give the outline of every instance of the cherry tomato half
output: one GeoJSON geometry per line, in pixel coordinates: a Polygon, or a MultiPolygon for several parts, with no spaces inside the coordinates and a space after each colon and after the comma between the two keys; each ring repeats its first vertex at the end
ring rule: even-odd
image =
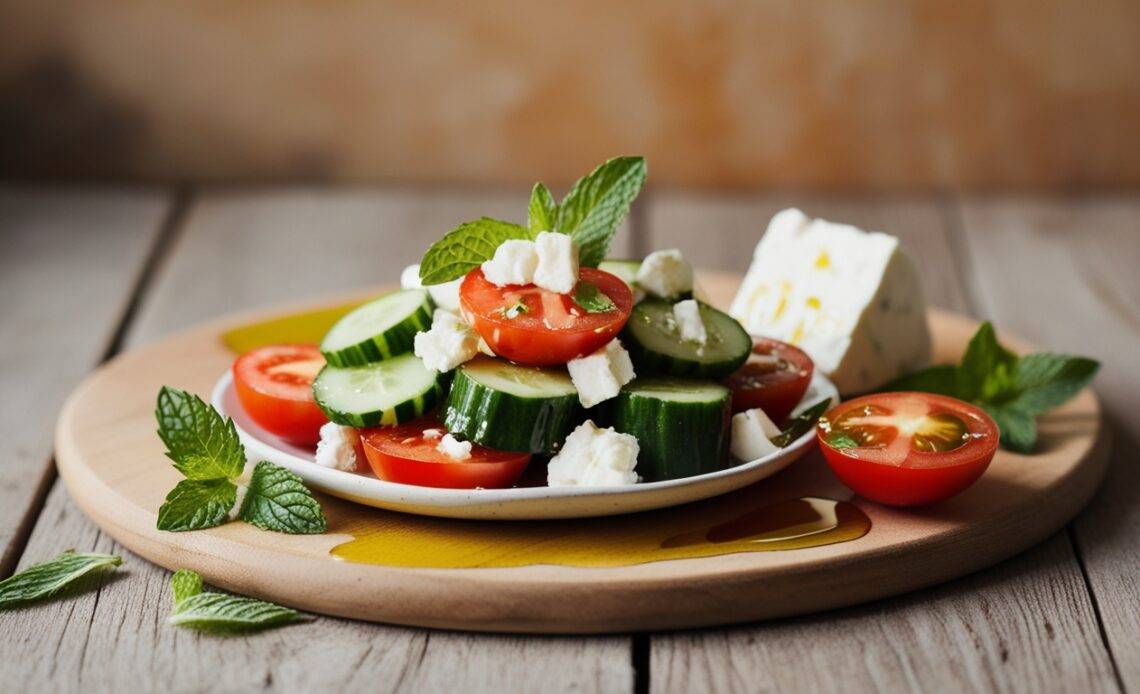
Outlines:
{"type": "Polygon", "coordinates": [[[232,369],[237,396],[244,409],[256,423],[268,431],[291,443],[301,446],[315,445],[319,439],[319,428],[328,421],[316,403],[312,393],[312,381],[325,365],[325,360],[316,346],[303,344],[265,346],[243,354],[234,363],[232,369]]]}
{"type": "Polygon", "coordinates": [[[499,451],[473,444],[470,458],[457,460],[437,450],[441,436],[447,432],[434,417],[424,417],[405,424],[364,429],[360,433],[365,455],[375,475],[381,479],[394,482],[432,487],[473,489],[478,488],[506,488],[512,486],[522,474],[531,458],[531,454],[499,451]]]}
{"type": "Polygon", "coordinates": [[[761,408],[773,422],[779,423],[787,417],[803,397],[811,382],[814,366],[810,357],[797,347],[777,340],[765,338],[755,338],[752,353],[746,363],[727,378],[727,384],[732,391],[732,409],[733,413],[755,408],[761,408]]]}
{"type": "Polygon", "coordinates": [[[925,505],[949,498],[964,490],[979,478],[991,462],[999,444],[999,430],[993,420],[979,408],[951,397],[917,392],[891,392],[864,396],[840,404],[821,417],[816,433],[827,462],[842,482],[859,494],[871,500],[890,505],[907,506],[925,505]]]}
{"type": "Polygon", "coordinates": [[[575,302],[571,295],[558,294],[532,285],[496,286],[486,279],[481,269],[477,268],[467,274],[460,287],[460,302],[462,314],[496,354],[523,365],[542,365],[561,364],[592,353],[615,337],[628,320],[633,303],[631,290],[621,279],[609,273],[592,268],[580,268],[579,279],[593,284],[615,304],[615,308],[605,312],[589,313],[575,302]]]}

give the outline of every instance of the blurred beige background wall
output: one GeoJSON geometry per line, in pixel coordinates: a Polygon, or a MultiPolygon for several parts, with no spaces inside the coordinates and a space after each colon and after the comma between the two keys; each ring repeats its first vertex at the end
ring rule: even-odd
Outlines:
{"type": "Polygon", "coordinates": [[[513,2],[246,0],[183,2],[146,0],[0,0],[0,174],[7,178],[80,177],[234,181],[295,180],[501,182],[568,181],[609,155],[645,153],[655,184],[736,187],[766,186],[856,188],[1140,186],[1140,1],[792,0],[513,2]]]}

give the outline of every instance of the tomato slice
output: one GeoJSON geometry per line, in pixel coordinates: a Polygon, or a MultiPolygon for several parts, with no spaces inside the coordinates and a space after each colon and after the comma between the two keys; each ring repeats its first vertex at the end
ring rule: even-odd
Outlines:
{"type": "Polygon", "coordinates": [[[817,426],[817,435],[826,460],[840,480],[860,495],[883,504],[905,506],[924,505],[950,498],[975,482],[989,465],[998,447],[999,431],[993,420],[980,408],[950,397],[919,392],[895,392],[869,395],[843,403],[824,415],[817,426]]]}
{"type": "Polygon", "coordinates": [[[481,269],[477,268],[467,274],[460,287],[460,306],[463,315],[496,354],[523,365],[544,365],[561,364],[592,353],[615,337],[628,320],[633,301],[631,290],[621,279],[609,273],[592,268],[580,268],[579,280],[592,283],[615,304],[615,308],[605,312],[589,313],[575,302],[571,295],[563,295],[531,285],[496,286],[486,279],[481,269]]]}
{"type": "Polygon", "coordinates": [[[328,421],[315,402],[312,392],[313,379],[325,365],[325,360],[316,345],[300,344],[283,344],[262,347],[243,354],[234,363],[232,369],[237,396],[244,409],[255,422],[268,431],[291,443],[302,446],[314,446],[319,439],[319,428],[328,421]]]}
{"type": "Polygon", "coordinates": [[[755,408],[761,408],[773,422],[779,423],[787,417],[804,396],[811,382],[814,366],[810,357],[797,347],[777,340],[765,338],[755,338],[752,353],[747,361],[739,370],[728,376],[727,384],[732,391],[732,411],[737,412],[755,408]]]}
{"type": "Polygon", "coordinates": [[[379,427],[361,430],[361,438],[366,458],[377,478],[393,482],[432,487],[473,489],[478,488],[506,488],[512,486],[524,471],[532,456],[526,453],[504,452],[473,444],[470,459],[456,460],[437,450],[440,437],[447,432],[434,417],[424,417],[401,425],[379,427]],[[425,430],[435,430],[436,436],[425,436],[425,430]]]}

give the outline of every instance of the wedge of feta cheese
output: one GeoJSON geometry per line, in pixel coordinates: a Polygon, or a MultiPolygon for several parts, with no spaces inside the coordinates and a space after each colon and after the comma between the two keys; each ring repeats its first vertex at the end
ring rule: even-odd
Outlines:
{"type": "Polygon", "coordinates": [[[443,435],[436,447],[436,450],[455,460],[466,460],[471,458],[472,443],[468,441],[461,441],[452,436],[452,434],[448,433],[443,435]]]}
{"type": "Polygon", "coordinates": [[[753,461],[780,449],[770,440],[781,432],[762,409],[755,408],[733,415],[731,422],[731,434],[730,451],[733,456],[743,461],[753,461]]]}
{"type": "Polygon", "coordinates": [[[698,301],[690,299],[674,303],[673,310],[674,317],[682,340],[703,345],[708,341],[707,331],[701,318],[698,301]]]}
{"type": "Polygon", "coordinates": [[[592,354],[568,362],[567,367],[573,383],[578,392],[582,406],[588,408],[618,395],[622,386],[635,378],[633,365],[629,354],[618,339],[614,339],[592,354]]]}
{"type": "Polygon", "coordinates": [[[332,422],[328,422],[321,427],[319,431],[320,438],[316,446],[315,462],[324,467],[345,471],[356,471],[358,462],[356,451],[358,436],[356,430],[351,427],[342,426],[332,422]]]}
{"type": "Polygon", "coordinates": [[[471,359],[479,352],[479,335],[456,314],[437,308],[433,314],[433,322],[429,331],[417,333],[414,338],[414,352],[425,364],[429,368],[442,372],[446,372],[471,359]]]}
{"type": "Polygon", "coordinates": [[[421,282],[419,274],[420,264],[415,264],[407,267],[401,273],[401,287],[405,289],[422,288],[426,289],[437,307],[453,312],[459,312],[459,287],[463,278],[439,284],[424,287],[421,282]]]}
{"type": "Polygon", "coordinates": [[[512,239],[499,244],[492,259],[482,263],[481,267],[486,279],[497,286],[532,284],[539,261],[535,241],[512,239]]]}
{"type": "Polygon", "coordinates": [[[842,394],[865,393],[899,376],[925,366],[930,360],[931,343],[920,279],[916,267],[901,249],[897,238],[880,232],[867,233],[853,226],[812,219],[794,208],[775,214],[757,247],[750,267],[729,311],[749,332],[779,339],[801,347],[812,357],[818,370],[830,378],[842,394]]]}
{"type": "Polygon", "coordinates": [[[568,435],[559,453],[550,460],[548,466],[548,486],[619,486],[636,484],[639,478],[635,471],[639,449],[638,441],[634,436],[617,432],[612,428],[600,429],[592,421],[588,419],[568,435]]]}
{"type": "Polygon", "coordinates": [[[636,277],[637,284],[648,293],[663,298],[668,298],[693,290],[693,268],[677,248],[652,252],[644,259],[639,268],[636,277]]]}
{"type": "Polygon", "coordinates": [[[537,252],[537,267],[533,276],[533,283],[540,287],[561,294],[569,294],[578,282],[579,272],[579,262],[578,249],[572,238],[566,234],[551,232],[540,232],[534,242],[537,252]]]}

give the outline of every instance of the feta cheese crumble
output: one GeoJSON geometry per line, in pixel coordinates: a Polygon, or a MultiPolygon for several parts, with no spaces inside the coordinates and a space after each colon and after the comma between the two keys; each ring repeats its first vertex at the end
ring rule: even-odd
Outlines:
{"type": "Polygon", "coordinates": [[[358,438],[358,434],[354,428],[340,425],[329,421],[321,427],[319,431],[320,439],[317,444],[315,458],[316,463],[324,467],[345,471],[355,471],[357,467],[356,445],[358,438]]]}
{"type": "Polygon", "coordinates": [[[550,460],[548,466],[548,486],[619,486],[636,484],[639,478],[635,471],[639,449],[638,441],[634,436],[617,432],[612,428],[600,429],[589,419],[576,428],[566,439],[559,453],[550,460]]]}
{"type": "Polygon", "coordinates": [[[459,288],[463,278],[439,284],[424,287],[419,276],[420,264],[414,264],[405,268],[401,274],[400,282],[403,289],[414,289],[421,288],[426,289],[437,307],[453,312],[458,312],[460,307],[459,300],[459,288]]]}
{"type": "Polygon", "coordinates": [[[702,321],[698,302],[692,298],[674,304],[673,309],[674,318],[680,332],[680,336],[683,341],[693,342],[704,345],[708,338],[707,331],[702,321]]]}
{"type": "Polygon", "coordinates": [[[518,285],[530,284],[534,281],[535,273],[540,261],[535,241],[513,239],[505,241],[498,246],[491,260],[483,262],[481,267],[486,279],[497,286],[518,285]]]}
{"type": "Polygon", "coordinates": [[[425,440],[433,440],[441,438],[443,434],[442,430],[433,428],[423,429],[422,435],[425,440]]]}
{"type": "Polygon", "coordinates": [[[743,461],[752,461],[774,452],[780,449],[770,439],[781,432],[761,408],[754,408],[733,415],[731,422],[731,439],[730,450],[733,456],[743,461]]]}
{"type": "Polygon", "coordinates": [[[646,257],[639,268],[636,277],[637,284],[648,293],[663,298],[667,298],[693,290],[693,269],[678,249],[666,249],[652,252],[646,257]]]}
{"type": "Polygon", "coordinates": [[[453,437],[449,432],[442,437],[436,447],[436,450],[455,460],[466,460],[471,457],[472,443],[468,441],[461,441],[453,437]]]}
{"type": "Polygon", "coordinates": [[[446,372],[473,358],[479,352],[479,336],[461,319],[453,313],[437,308],[433,315],[433,322],[430,331],[416,333],[414,340],[414,352],[425,364],[429,368],[442,372],[446,372]]]}
{"type": "Polygon", "coordinates": [[[568,362],[567,367],[573,383],[578,392],[582,406],[588,408],[618,395],[620,388],[635,377],[634,369],[629,354],[618,339],[614,339],[592,354],[568,362]]]}
{"type": "Polygon", "coordinates": [[[534,243],[537,253],[537,267],[534,272],[533,281],[539,287],[561,294],[569,294],[578,282],[579,270],[578,249],[572,238],[566,234],[551,232],[539,232],[534,243]]]}

